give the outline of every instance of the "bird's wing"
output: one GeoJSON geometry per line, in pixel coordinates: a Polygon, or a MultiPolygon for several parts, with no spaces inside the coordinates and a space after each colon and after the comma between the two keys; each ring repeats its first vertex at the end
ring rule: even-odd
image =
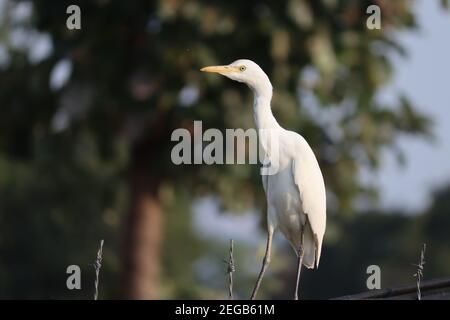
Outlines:
{"type": "Polygon", "coordinates": [[[294,181],[297,186],[298,187],[302,204],[302,211],[306,214],[312,231],[314,235],[316,247],[316,254],[315,265],[318,266],[319,262],[323,237],[325,232],[326,222],[326,199],[325,188],[322,174],[320,168],[312,150],[306,143],[306,140],[293,161],[292,166],[294,181]]]}

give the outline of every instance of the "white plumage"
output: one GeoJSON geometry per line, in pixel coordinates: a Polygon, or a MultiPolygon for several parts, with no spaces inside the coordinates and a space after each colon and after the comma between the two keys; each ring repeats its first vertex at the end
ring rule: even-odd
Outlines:
{"type": "Polygon", "coordinates": [[[233,80],[246,83],[252,90],[254,94],[254,117],[256,126],[258,130],[260,143],[270,163],[270,168],[276,174],[262,175],[263,186],[266,194],[267,202],[267,216],[268,234],[266,252],[262,267],[251,298],[255,298],[266,269],[270,261],[272,241],[274,231],[279,229],[291,244],[299,259],[296,288],[294,297],[298,299],[298,287],[302,265],[311,268],[317,267],[320,259],[322,243],[326,225],[326,197],[323,177],[315,155],[305,139],[297,133],[283,129],[278,123],[271,112],[272,86],[268,77],[257,64],[250,60],[240,59],[226,66],[220,66],[204,67],[202,71],[219,73],[233,80]]]}

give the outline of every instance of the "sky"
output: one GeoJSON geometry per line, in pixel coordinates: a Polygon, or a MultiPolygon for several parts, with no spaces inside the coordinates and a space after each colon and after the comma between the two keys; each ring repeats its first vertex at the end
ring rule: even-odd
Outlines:
{"type": "Polygon", "coordinates": [[[430,116],[433,120],[432,130],[435,137],[434,142],[414,137],[410,138],[404,137],[398,140],[399,144],[404,152],[407,163],[405,167],[399,166],[392,155],[384,153],[381,171],[373,177],[380,187],[381,195],[380,207],[389,208],[402,208],[414,211],[419,211],[425,208],[430,202],[430,193],[436,188],[450,182],[450,34],[450,10],[446,11],[441,8],[438,1],[421,0],[416,3],[415,10],[420,28],[419,32],[398,34],[398,38],[408,52],[408,58],[393,56],[396,72],[393,80],[384,93],[388,96],[396,92],[404,92],[418,108],[422,112],[430,116]]]}

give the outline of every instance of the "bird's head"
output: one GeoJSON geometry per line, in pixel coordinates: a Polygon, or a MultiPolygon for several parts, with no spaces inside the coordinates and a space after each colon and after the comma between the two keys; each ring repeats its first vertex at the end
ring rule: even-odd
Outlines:
{"type": "Polygon", "coordinates": [[[228,65],[210,66],[202,68],[201,71],[205,72],[218,73],[231,79],[236,81],[245,83],[252,89],[257,92],[261,93],[267,93],[272,91],[272,87],[269,79],[265,72],[259,67],[259,65],[252,61],[247,59],[239,59],[228,65]]]}

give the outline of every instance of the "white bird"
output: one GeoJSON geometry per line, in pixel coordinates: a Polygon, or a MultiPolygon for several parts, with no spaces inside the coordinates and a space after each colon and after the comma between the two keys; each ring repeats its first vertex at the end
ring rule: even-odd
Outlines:
{"type": "Polygon", "coordinates": [[[272,85],[267,75],[257,64],[250,60],[240,59],[228,65],[204,67],[200,71],[218,73],[233,80],[247,84],[253,92],[254,96],[253,113],[260,144],[274,172],[268,174],[262,174],[262,180],[267,200],[267,244],[261,270],[252,294],[251,299],[255,299],[263,277],[271,259],[271,250],[274,231],[279,229],[292,246],[298,258],[297,277],[294,298],[298,300],[298,291],[302,264],[308,268],[318,267],[321,253],[322,242],[326,226],[326,197],[324,181],[318,162],[310,146],[302,136],[295,132],[284,129],[280,126],[271,111],[272,85]],[[277,150],[272,149],[277,144],[277,150]]]}

